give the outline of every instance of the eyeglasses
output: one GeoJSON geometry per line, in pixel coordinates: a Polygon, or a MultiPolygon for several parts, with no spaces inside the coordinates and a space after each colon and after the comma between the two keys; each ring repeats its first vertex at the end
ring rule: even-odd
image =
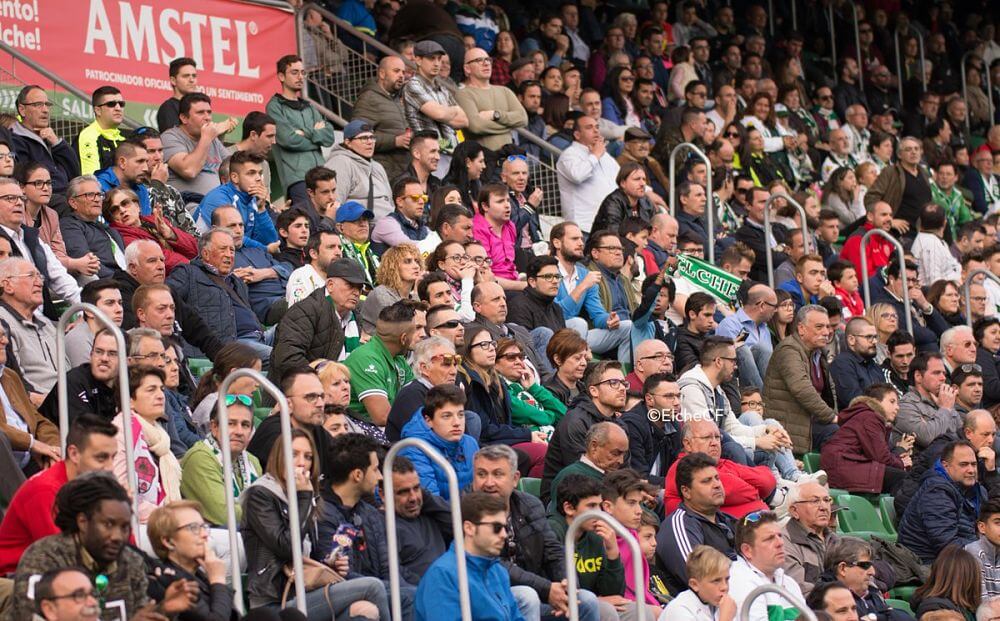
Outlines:
{"type": "Polygon", "coordinates": [[[763,408],[765,404],[762,400],[748,400],[744,401],[741,401],[741,406],[745,407],[756,408],[763,408]]]}
{"type": "Polygon", "coordinates": [[[85,192],[87,193],[82,193],[72,196],[73,199],[79,198],[83,198],[90,201],[102,201],[105,196],[105,192],[85,192]]]}
{"type": "Polygon", "coordinates": [[[37,109],[42,107],[50,109],[55,105],[51,102],[45,101],[41,101],[39,102],[24,102],[20,105],[37,109]]]}
{"type": "Polygon", "coordinates": [[[535,277],[536,279],[545,280],[552,282],[557,281],[562,279],[561,275],[557,273],[552,273],[548,274],[539,274],[535,277]]]}
{"type": "Polygon", "coordinates": [[[493,534],[497,535],[501,532],[506,530],[507,526],[505,523],[499,522],[474,522],[472,523],[478,526],[492,526],[493,534]]]}
{"type": "Polygon", "coordinates": [[[55,601],[63,599],[72,599],[75,604],[85,604],[88,598],[99,599],[100,595],[97,589],[79,589],[65,595],[55,595],[44,598],[44,601],[55,601]]]}
{"type": "Polygon", "coordinates": [[[154,361],[159,359],[162,360],[166,360],[167,357],[166,354],[157,352],[153,352],[143,355],[133,355],[128,357],[138,360],[150,360],[154,361]]]}
{"type": "Polygon", "coordinates": [[[324,397],[323,393],[309,393],[302,395],[287,395],[290,397],[295,397],[300,398],[310,404],[315,404],[321,401],[324,397]]]}
{"type": "Polygon", "coordinates": [[[447,260],[458,262],[466,262],[470,260],[469,254],[455,254],[444,257],[446,261],[447,260]]]}
{"type": "Polygon", "coordinates": [[[824,497],[818,497],[809,499],[797,500],[792,504],[832,504],[833,498],[829,496],[824,497]]]}
{"type": "Polygon", "coordinates": [[[867,341],[873,341],[877,339],[877,334],[870,334],[866,335],[851,335],[856,338],[863,339],[867,341]]]}
{"type": "Polygon", "coordinates": [[[375,138],[374,134],[363,134],[365,135],[360,135],[353,138],[352,140],[366,142],[374,142],[375,138]]]}
{"type": "Polygon", "coordinates": [[[976,373],[982,373],[982,367],[977,364],[963,364],[959,367],[962,372],[967,374],[975,372],[976,373]]]}
{"type": "Polygon", "coordinates": [[[25,185],[31,185],[36,189],[40,190],[44,188],[50,188],[54,185],[51,180],[36,180],[26,182],[25,185]]]}
{"type": "Polygon", "coordinates": [[[116,107],[125,108],[125,100],[111,100],[106,102],[99,104],[95,107],[107,107],[112,108],[116,107]]]}
{"type": "Polygon", "coordinates": [[[619,389],[623,389],[627,388],[628,384],[627,380],[614,378],[610,379],[601,381],[594,384],[596,386],[607,385],[611,388],[616,390],[619,389]]]}
{"type": "Polygon", "coordinates": [[[461,321],[457,319],[446,321],[431,328],[432,329],[456,329],[461,325],[461,321]]]}
{"type": "Polygon", "coordinates": [[[250,396],[239,394],[227,394],[224,398],[224,402],[227,407],[233,405],[238,402],[247,407],[252,407],[253,403],[252,399],[250,396]]]}
{"type": "Polygon", "coordinates": [[[663,360],[668,359],[673,360],[674,356],[668,352],[660,352],[652,355],[641,357],[640,360],[663,360]]]}
{"type": "Polygon", "coordinates": [[[623,252],[624,248],[621,246],[595,246],[596,249],[606,250],[613,253],[623,252]]]}
{"type": "Polygon", "coordinates": [[[417,202],[426,203],[429,199],[428,195],[424,194],[415,194],[411,195],[406,195],[410,200],[417,202]]]}
{"type": "Polygon", "coordinates": [[[7,152],[5,153],[0,153],[0,159],[14,161],[16,158],[16,154],[12,152],[7,152]]]}
{"type": "Polygon", "coordinates": [[[717,358],[724,360],[730,361],[731,362],[735,362],[737,361],[737,357],[730,357],[720,356],[717,358]]]}
{"type": "MultiPolygon", "coordinates": [[[[35,270],[35,271],[17,274],[10,277],[13,278],[27,278],[32,280],[43,281],[44,279],[42,275],[39,271],[35,270]]],[[[1,200],[4,197],[0,197],[1,200]]]]}
{"type": "Polygon", "coordinates": [[[113,359],[118,357],[118,350],[107,350],[100,348],[95,347],[92,351],[93,356],[99,359],[106,358],[113,359]]]}
{"type": "Polygon", "coordinates": [[[897,314],[895,313],[881,313],[879,316],[880,319],[895,319],[897,318],[897,314]]]}
{"type": "Polygon", "coordinates": [[[500,355],[500,357],[504,359],[512,362],[516,360],[526,360],[526,355],[522,352],[511,352],[500,355]]]}
{"type": "Polygon", "coordinates": [[[986,302],[987,298],[986,296],[971,296],[971,300],[978,303],[982,303],[986,302]]]}
{"type": "Polygon", "coordinates": [[[120,210],[126,206],[138,204],[136,200],[129,198],[124,198],[120,203],[116,205],[112,205],[112,210],[120,210]]]}
{"type": "Polygon", "coordinates": [[[867,570],[871,569],[874,565],[872,561],[852,561],[845,564],[852,567],[857,567],[862,569],[867,570]]]}
{"type": "Polygon", "coordinates": [[[455,354],[441,354],[432,356],[431,361],[440,361],[442,365],[446,367],[459,366],[462,364],[463,358],[461,355],[455,354]]]}
{"type": "Polygon", "coordinates": [[[484,257],[469,257],[476,265],[481,266],[485,265],[486,266],[492,266],[493,262],[492,258],[484,257]]]}
{"type": "Polygon", "coordinates": [[[209,524],[202,522],[195,522],[183,525],[175,529],[175,533],[184,529],[193,535],[200,535],[207,534],[210,528],[209,524]]]}
{"type": "Polygon", "coordinates": [[[483,341],[485,342],[475,343],[470,345],[470,348],[480,348],[484,350],[495,350],[497,343],[494,341],[483,341]]]}
{"type": "Polygon", "coordinates": [[[9,194],[0,196],[0,201],[7,203],[22,203],[26,202],[26,197],[22,195],[17,195],[9,194]]]}
{"type": "Polygon", "coordinates": [[[475,64],[481,64],[485,65],[492,64],[493,60],[491,57],[485,56],[487,57],[482,57],[474,59],[471,59],[465,62],[466,65],[475,64]]]}

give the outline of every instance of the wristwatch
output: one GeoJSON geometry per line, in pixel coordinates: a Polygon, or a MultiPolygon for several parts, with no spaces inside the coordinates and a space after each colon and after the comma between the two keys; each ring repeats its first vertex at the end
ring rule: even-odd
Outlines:
{"type": "Polygon", "coordinates": [[[495,122],[499,122],[501,117],[500,112],[498,111],[494,111],[492,116],[492,120],[495,122]]]}

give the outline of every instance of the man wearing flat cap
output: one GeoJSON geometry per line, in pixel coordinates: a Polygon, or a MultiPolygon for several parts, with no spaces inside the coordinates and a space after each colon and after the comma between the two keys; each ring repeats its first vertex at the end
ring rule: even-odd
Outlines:
{"type": "Polygon", "coordinates": [[[358,263],[350,259],[342,258],[331,263],[326,270],[326,285],[315,291],[287,311],[277,326],[271,360],[271,377],[280,378],[286,370],[306,365],[317,359],[342,360],[360,344],[360,333],[354,311],[366,282],[366,276],[358,263]]]}
{"type": "Polygon", "coordinates": [[[392,192],[387,173],[381,164],[373,159],[375,148],[375,133],[371,122],[365,119],[356,119],[347,124],[343,131],[344,139],[343,143],[335,146],[324,166],[336,172],[337,185],[336,189],[337,199],[342,203],[355,200],[378,217],[386,217],[393,211],[392,192]]]}
{"type": "Polygon", "coordinates": [[[468,127],[469,121],[463,109],[459,106],[451,92],[442,85],[438,79],[441,66],[441,59],[446,53],[443,47],[434,41],[427,40],[418,42],[414,47],[414,54],[416,58],[417,72],[403,87],[403,100],[406,117],[410,127],[415,132],[429,130],[437,131],[441,145],[442,161],[439,165],[439,170],[446,165],[444,154],[452,152],[458,144],[456,130],[468,127]]]}

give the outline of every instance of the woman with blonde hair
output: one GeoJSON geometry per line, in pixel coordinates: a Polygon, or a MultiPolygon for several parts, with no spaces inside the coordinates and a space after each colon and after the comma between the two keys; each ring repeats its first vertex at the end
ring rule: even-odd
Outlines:
{"type": "Polygon", "coordinates": [[[887,303],[875,303],[866,309],[864,316],[870,323],[876,327],[878,336],[877,345],[876,362],[880,364],[885,360],[889,353],[886,343],[890,335],[898,329],[899,323],[899,318],[895,308],[891,305],[887,303]]]}
{"type": "Polygon", "coordinates": [[[384,308],[404,298],[416,299],[416,286],[423,272],[420,252],[414,244],[401,244],[387,250],[382,257],[376,275],[378,286],[360,303],[356,312],[361,329],[366,334],[374,334],[378,314],[384,308]]]}

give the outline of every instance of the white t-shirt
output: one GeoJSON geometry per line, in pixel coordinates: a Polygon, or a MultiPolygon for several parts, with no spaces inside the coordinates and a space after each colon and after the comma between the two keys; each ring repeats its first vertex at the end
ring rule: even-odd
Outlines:
{"type": "Polygon", "coordinates": [[[307,264],[302,267],[295,269],[289,277],[286,287],[286,297],[289,307],[306,298],[317,289],[325,285],[325,280],[315,269],[311,264],[307,264]]]}

